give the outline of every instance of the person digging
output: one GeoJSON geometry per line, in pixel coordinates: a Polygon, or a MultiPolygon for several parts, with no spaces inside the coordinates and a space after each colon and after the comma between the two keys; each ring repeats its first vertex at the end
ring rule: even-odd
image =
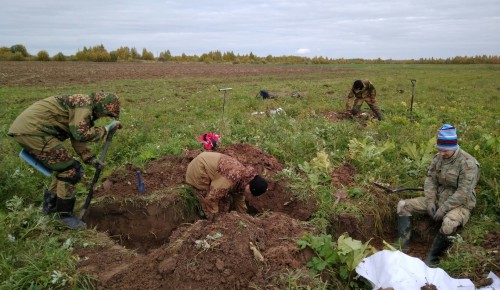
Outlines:
{"type": "Polygon", "coordinates": [[[69,139],[73,148],[83,162],[102,169],[104,165],[88,147],[86,143],[105,139],[108,133],[122,127],[119,121],[120,105],[118,96],[111,93],[97,92],[89,95],[83,94],[62,95],[52,96],[35,102],[21,113],[12,124],[8,133],[27,153],[51,171],[53,171],[51,184],[44,192],[43,211],[47,214],[57,213],[60,220],[71,229],[79,229],[87,227],[85,223],[73,215],[76,198],[76,185],[81,179],[84,173],[81,163],[73,157],[65,147],[64,141],[69,139]],[[115,118],[108,124],[101,127],[94,126],[94,122],[101,117],[108,117],[115,118]]]}
{"type": "Polygon", "coordinates": [[[351,116],[356,116],[360,112],[362,104],[366,102],[375,115],[378,120],[382,121],[384,118],[380,108],[376,100],[376,90],[373,84],[368,80],[356,80],[353,84],[346,98],[346,112],[351,116]]]}
{"type": "Polygon", "coordinates": [[[402,249],[408,249],[412,228],[412,213],[427,214],[437,222],[441,222],[441,227],[433,242],[425,262],[429,266],[434,266],[439,262],[439,258],[451,243],[449,237],[455,234],[458,227],[463,226],[468,222],[471,210],[476,206],[476,197],[475,188],[480,176],[480,165],[476,159],[466,152],[459,148],[456,130],[452,125],[445,124],[438,130],[436,146],[439,152],[435,155],[427,171],[424,186],[424,196],[400,201],[397,206],[398,222],[398,241],[402,249]]]}
{"type": "Polygon", "coordinates": [[[245,200],[253,196],[259,196],[267,191],[268,184],[266,180],[256,173],[254,168],[245,166],[233,157],[221,153],[213,152],[202,152],[191,161],[187,168],[185,180],[190,185],[196,189],[196,196],[207,219],[212,220],[219,214],[233,210],[242,213],[248,212],[245,200]]]}

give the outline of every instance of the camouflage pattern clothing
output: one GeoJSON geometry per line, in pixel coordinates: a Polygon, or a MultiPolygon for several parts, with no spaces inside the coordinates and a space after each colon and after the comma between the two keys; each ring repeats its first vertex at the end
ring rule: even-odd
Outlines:
{"type": "Polygon", "coordinates": [[[246,167],[233,157],[215,152],[202,152],[190,162],[187,168],[186,177],[186,182],[197,189],[196,195],[206,216],[210,219],[220,212],[228,212],[233,209],[244,214],[247,210],[243,193],[247,184],[257,175],[255,170],[251,167],[246,167]]]}
{"type": "Polygon", "coordinates": [[[363,102],[366,102],[370,108],[374,113],[379,120],[383,120],[383,115],[376,101],[376,90],[372,83],[368,80],[362,80],[363,86],[362,90],[357,90],[352,86],[346,98],[346,111],[352,113],[350,114],[355,115],[360,112],[363,102]]]}
{"type": "Polygon", "coordinates": [[[64,146],[64,141],[70,139],[73,148],[85,163],[91,162],[95,155],[87,146],[86,142],[97,141],[105,139],[106,131],[104,127],[94,127],[94,120],[105,116],[118,118],[120,109],[118,97],[113,94],[100,92],[88,95],[80,94],[52,96],[34,103],[19,115],[10,127],[8,135],[12,137],[29,153],[39,160],[47,167],[55,172],[49,191],[56,193],[58,197],[64,199],[73,198],[75,194],[75,185],[83,175],[83,169],[80,163],[74,159],[70,153],[64,146]]]}
{"type": "Polygon", "coordinates": [[[476,159],[466,152],[458,148],[450,158],[445,158],[437,153],[428,169],[424,185],[425,196],[401,201],[398,205],[398,215],[403,216],[410,216],[414,213],[427,213],[428,204],[435,204],[437,209],[442,209],[445,213],[441,227],[440,232],[445,235],[450,235],[454,233],[459,225],[463,226],[468,222],[470,215],[470,211],[476,206],[476,197],[475,188],[480,176],[480,166],[476,159]]]}

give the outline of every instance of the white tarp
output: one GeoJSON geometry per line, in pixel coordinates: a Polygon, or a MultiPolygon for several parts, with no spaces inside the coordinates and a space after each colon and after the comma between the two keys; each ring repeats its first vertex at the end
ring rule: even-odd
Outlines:
{"type": "MultiPolygon", "coordinates": [[[[360,275],[369,280],[372,285],[373,289],[392,287],[395,290],[418,290],[427,283],[432,284],[440,290],[475,290],[476,288],[470,279],[455,279],[451,277],[441,268],[429,268],[422,260],[407,255],[399,251],[384,250],[362,260],[356,268],[356,272],[360,275]]],[[[494,282],[491,286],[484,287],[479,289],[496,289],[500,290],[500,279],[491,271],[487,278],[492,278],[494,282]]]]}

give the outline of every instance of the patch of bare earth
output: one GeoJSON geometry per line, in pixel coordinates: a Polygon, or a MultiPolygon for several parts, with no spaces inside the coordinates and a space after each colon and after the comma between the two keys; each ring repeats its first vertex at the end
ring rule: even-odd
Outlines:
{"type": "Polygon", "coordinates": [[[304,75],[310,73],[337,72],[348,69],[329,66],[305,65],[262,65],[240,64],[216,64],[194,63],[130,62],[105,63],[85,62],[74,62],[68,61],[64,62],[12,61],[0,61],[0,86],[46,86],[96,83],[115,80],[130,80],[172,78],[195,77],[210,77],[229,78],[251,76],[276,75],[284,76],[291,75],[304,75]]]}

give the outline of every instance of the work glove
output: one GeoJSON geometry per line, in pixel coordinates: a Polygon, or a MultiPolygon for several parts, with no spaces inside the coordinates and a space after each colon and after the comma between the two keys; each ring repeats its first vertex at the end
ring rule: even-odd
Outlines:
{"type": "Polygon", "coordinates": [[[433,219],[436,212],[436,207],[435,202],[428,202],[427,205],[427,211],[430,217],[431,216],[433,219]]]}
{"type": "Polygon", "coordinates": [[[97,169],[103,170],[105,166],[105,164],[100,160],[94,157],[94,158],[88,163],[93,166],[97,169]]]}
{"type": "Polygon", "coordinates": [[[443,218],[445,214],[445,212],[441,206],[434,215],[433,218],[436,221],[441,221],[443,218]]]}
{"type": "Polygon", "coordinates": [[[120,122],[121,121],[114,120],[112,121],[108,124],[105,127],[106,132],[108,133],[113,130],[122,128],[122,126],[120,122]]]}

